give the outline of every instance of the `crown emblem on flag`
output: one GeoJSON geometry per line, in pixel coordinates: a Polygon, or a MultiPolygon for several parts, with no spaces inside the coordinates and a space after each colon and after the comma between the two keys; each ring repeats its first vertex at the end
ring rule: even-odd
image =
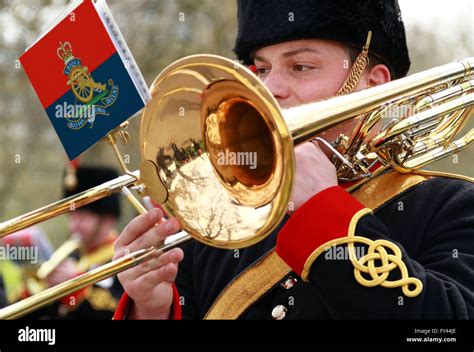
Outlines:
{"type": "Polygon", "coordinates": [[[65,42],[65,43],[60,42],[59,48],[57,49],[57,53],[58,57],[62,59],[66,63],[72,59],[73,57],[72,48],[69,42],[65,42]]]}

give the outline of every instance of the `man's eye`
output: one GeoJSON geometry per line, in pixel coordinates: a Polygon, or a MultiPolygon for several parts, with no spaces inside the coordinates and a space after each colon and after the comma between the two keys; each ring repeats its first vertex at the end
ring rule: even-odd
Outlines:
{"type": "Polygon", "coordinates": [[[255,72],[258,77],[261,77],[267,75],[270,71],[270,69],[268,68],[258,68],[257,66],[256,72],[255,72]]]}
{"type": "Polygon", "coordinates": [[[313,67],[308,65],[298,64],[296,65],[294,65],[293,68],[294,71],[302,72],[307,71],[313,69],[313,67]]]}

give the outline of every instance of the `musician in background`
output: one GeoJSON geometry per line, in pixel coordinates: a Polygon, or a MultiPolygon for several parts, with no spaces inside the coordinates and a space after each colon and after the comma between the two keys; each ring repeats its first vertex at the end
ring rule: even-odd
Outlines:
{"type": "MultiPolygon", "coordinates": [[[[62,262],[46,279],[47,283],[51,287],[73,278],[83,273],[109,262],[113,255],[113,245],[117,236],[115,227],[120,216],[120,206],[119,195],[116,194],[85,206],[75,209],[70,213],[69,226],[71,237],[78,240],[80,244],[80,250],[73,253],[71,257],[62,262]]],[[[92,286],[81,290],[64,298],[59,303],[48,308],[47,315],[63,319],[110,319],[117,304],[117,299],[121,296],[123,289],[116,278],[109,278],[92,286]]],[[[68,197],[99,185],[119,176],[116,170],[104,167],[97,167],[77,166],[70,164],[65,179],[64,196],[68,197]]]]}
{"type": "MultiPolygon", "coordinates": [[[[200,319],[210,316],[216,318],[269,319],[474,319],[474,282],[472,271],[474,264],[474,187],[472,182],[451,176],[437,177],[404,176],[393,172],[382,173],[360,188],[359,198],[345,190],[349,185],[338,180],[331,150],[318,143],[305,143],[296,148],[296,177],[293,188],[291,213],[274,233],[255,245],[236,252],[217,249],[195,242],[185,245],[183,249],[175,249],[152,261],[121,273],[119,277],[126,291],[114,318],[121,319],[200,319]],[[357,258],[347,256],[349,244],[340,242],[356,235],[358,242],[352,242],[357,258]],[[283,278],[273,274],[278,267],[285,272],[283,278]],[[267,261],[274,248],[278,259],[267,261]],[[373,257],[366,256],[373,249],[373,257]]],[[[238,4],[238,33],[235,49],[238,59],[252,66],[282,107],[290,107],[382,84],[406,76],[410,63],[402,18],[397,0],[377,1],[304,0],[297,1],[240,0],[238,4]]],[[[155,209],[131,221],[115,244],[116,258],[139,249],[154,245],[179,229],[179,224],[174,218],[155,226],[163,214],[155,209]]],[[[343,133],[350,136],[353,124],[332,129],[322,137],[331,144],[343,133]]]]}

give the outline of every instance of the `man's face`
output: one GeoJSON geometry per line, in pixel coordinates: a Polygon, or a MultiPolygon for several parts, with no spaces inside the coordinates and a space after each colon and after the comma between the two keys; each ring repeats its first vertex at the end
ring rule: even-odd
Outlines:
{"type": "MultiPolygon", "coordinates": [[[[290,41],[261,48],[254,53],[254,61],[258,75],[273,94],[282,108],[288,108],[332,97],[338,93],[350,71],[352,65],[348,49],[345,45],[335,42],[315,39],[290,41]]],[[[378,64],[365,70],[355,90],[361,90],[373,86],[385,83],[391,80],[389,68],[382,64],[378,64]]],[[[357,123],[355,119],[343,124],[321,133],[322,138],[329,142],[335,141],[341,133],[347,136],[351,135],[357,123]]]]}
{"type": "Polygon", "coordinates": [[[312,40],[303,40],[291,41],[265,47],[255,51],[254,60],[258,75],[273,94],[283,109],[331,97],[335,95],[341,87],[351,67],[350,58],[346,49],[343,45],[335,42],[311,39],[312,40]]]}
{"type": "Polygon", "coordinates": [[[72,234],[78,235],[83,243],[89,243],[94,242],[95,238],[98,234],[101,223],[101,217],[97,214],[87,210],[79,209],[71,213],[69,224],[69,229],[72,234]]]}

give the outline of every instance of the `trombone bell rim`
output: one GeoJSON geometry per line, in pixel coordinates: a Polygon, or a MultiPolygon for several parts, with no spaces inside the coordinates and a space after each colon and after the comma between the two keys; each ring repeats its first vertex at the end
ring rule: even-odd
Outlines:
{"type": "MultiPolygon", "coordinates": [[[[142,113],[140,132],[140,146],[142,161],[156,165],[156,176],[168,192],[163,206],[168,213],[179,220],[184,231],[200,242],[217,248],[232,249],[244,248],[261,241],[280,224],[288,209],[295,168],[295,160],[292,139],[277,102],[271,93],[251,71],[229,59],[213,55],[194,55],[178,60],[166,68],[155,80],[150,89],[152,97],[142,113]],[[226,160],[220,165],[218,157],[227,151],[245,154],[256,153],[256,167],[226,160]]],[[[144,183],[147,195],[159,194],[154,185],[144,183]]]]}

